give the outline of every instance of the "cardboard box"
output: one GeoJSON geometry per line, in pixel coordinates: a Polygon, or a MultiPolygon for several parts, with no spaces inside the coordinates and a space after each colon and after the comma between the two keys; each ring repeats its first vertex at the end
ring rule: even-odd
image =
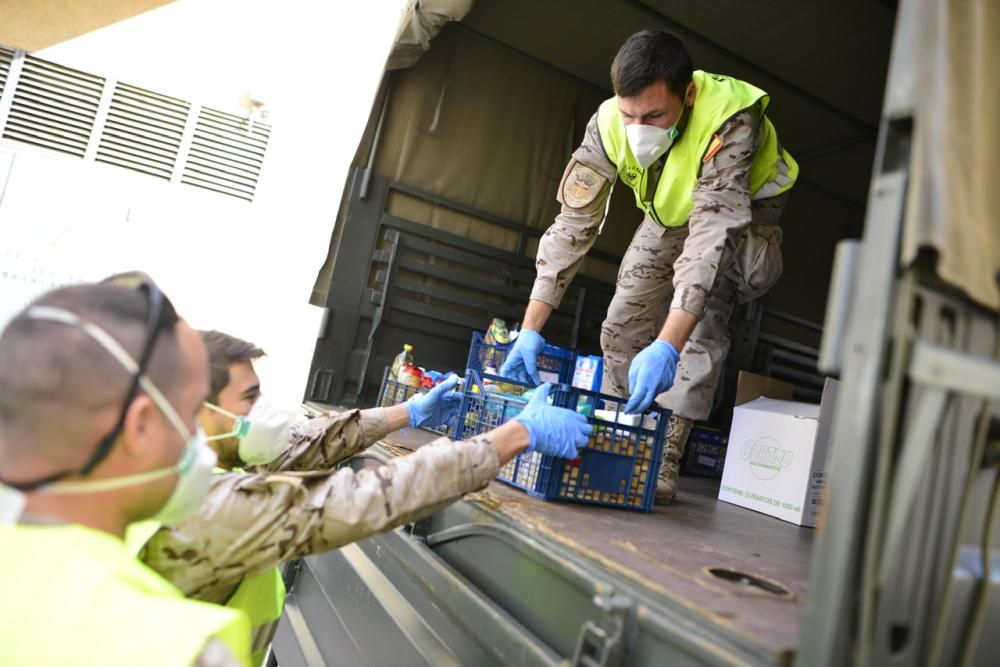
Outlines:
{"type": "Polygon", "coordinates": [[[603,359],[601,356],[578,356],[575,361],[575,367],[572,382],[573,387],[590,391],[600,391],[602,381],[603,359]]]}
{"type": "Polygon", "coordinates": [[[825,472],[830,433],[828,425],[832,417],[837,385],[832,379],[827,381],[820,405],[791,401],[791,385],[741,372],[719,499],[767,514],[798,525],[815,526],[825,480],[825,472]]]}

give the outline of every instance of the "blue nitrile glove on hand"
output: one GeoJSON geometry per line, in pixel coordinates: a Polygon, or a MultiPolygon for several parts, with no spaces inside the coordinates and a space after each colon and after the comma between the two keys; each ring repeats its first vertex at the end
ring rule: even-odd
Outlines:
{"type": "Polygon", "coordinates": [[[500,376],[527,384],[540,385],[541,381],[537,368],[537,357],[545,344],[544,338],[538,333],[529,329],[522,329],[519,334],[499,371],[500,376]]]}
{"type": "Polygon", "coordinates": [[[593,430],[586,417],[572,410],[548,405],[547,400],[552,385],[547,383],[537,389],[529,402],[519,415],[513,419],[521,422],[528,430],[530,441],[528,451],[568,458],[575,458],[578,454],[578,449],[586,445],[593,430]]]}
{"type": "Polygon", "coordinates": [[[637,354],[630,364],[628,375],[630,398],[623,411],[628,414],[642,414],[649,408],[656,396],[670,388],[673,383],[680,355],[670,343],[658,339],[637,354]]]}
{"type": "Polygon", "coordinates": [[[459,377],[453,374],[425,394],[418,393],[404,403],[409,413],[409,423],[411,427],[436,427],[443,424],[458,415],[462,397],[458,392],[452,391],[459,381],[459,377]]]}

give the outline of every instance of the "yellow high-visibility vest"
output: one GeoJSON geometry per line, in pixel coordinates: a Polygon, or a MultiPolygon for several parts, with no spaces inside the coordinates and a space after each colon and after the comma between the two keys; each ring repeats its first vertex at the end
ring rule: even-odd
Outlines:
{"type": "MultiPolygon", "coordinates": [[[[244,580],[224,606],[244,612],[249,618],[255,637],[258,630],[278,620],[283,612],[286,590],[280,571],[277,567],[244,580]]],[[[131,552],[137,555],[143,546],[160,529],[160,523],[150,520],[129,524],[126,534],[126,542],[131,552]]],[[[255,666],[261,665],[266,655],[266,645],[251,653],[251,664],[255,666]]]]}
{"type": "Polygon", "coordinates": [[[634,190],[637,207],[658,223],[669,228],[686,224],[693,207],[692,194],[696,186],[704,159],[720,127],[736,113],[758,106],[761,119],[762,141],[753,159],[749,179],[752,199],[762,199],[778,195],[792,187],[798,175],[798,165],[787,151],[780,146],[775,129],[764,113],[770,101],[767,93],[749,84],[727,76],[707,73],[699,70],[694,72],[693,79],[697,92],[687,125],[669,150],[655,193],[647,193],[648,170],[641,167],[629,147],[625,127],[616,98],[610,98],[601,104],[598,111],[598,128],[607,157],[616,165],[619,178],[634,190]]]}
{"type": "Polygon", "coordinates": [[[73,665],[185,667],[194,663],[211,637],[222,641],[242,664],[249,664],[250,622],[241,611],[185,598],[177,588],[137,560],[120,538],[82,526],[0,525],[0,551],[5,565],[0,570],[0,585],[5,601],[0,607],[0,664],[45,667],[73,665]]]}

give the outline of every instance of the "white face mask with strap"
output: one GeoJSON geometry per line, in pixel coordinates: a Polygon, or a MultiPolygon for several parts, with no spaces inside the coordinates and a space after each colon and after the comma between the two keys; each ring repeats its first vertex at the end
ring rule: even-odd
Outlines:
{"type": "MultiPolygon", "coordinates": [[[[175,465],[125,476],[92,480],[88,479],[52,482],[39,487],[35,493],[82,494],[112,490],[151,482],[176,474],[178,480],[169,498],[152,519],[166,525],[178,523],[196,511],[206,496],[217,457],[207,445],[205,435],[200,427],[192,434],[169,401],[147,376],[139,376],[139,385],[186,442],[186,447],[175,465]]],[[[131,373],[138,373],[138,365],[129,353],[105,330],[67,310],[46,306],[34,306],[26,314],[33,319],[47,320],[77,327],[84,331],[131,373]]],[[[0,485],[0,524],[17,522],[25,503],[25,495],[9,486],[0,485]]]]}
{"type": "Polygon", "coordinates": [[[667,151],[680,133],[676,125],[669,128],[662,128],[649,125],[631,124],[626,126],[626,134],[630,149],[642,168],[646,169],[667,151]]]}
{"type": "Polygon", "coordinates": [[[626,126],[626,135],[628,143],[633,155],[643,169],[647,169],[659,158],[666,153],[681,134],[680,125],[683,118],[690,110],[690,104],[693,104],[693,84],[689,84],[685,92],[684,102],[675,124],[668,128],[633,123],[626,126]]]}
{"type": "Polygon", "coordinates": [[[226,433],[208,437],[208,442],[236,437],[239,441],[238,453],[241,460],[250,465],[265,465],[275,460],[291,446],[291,417],[271,404],[262,394],[257,399],[246,416],[237,415],[208,402],[204,403],[205,407],[233,419],[234,423],[232,430],[226,433]]]}

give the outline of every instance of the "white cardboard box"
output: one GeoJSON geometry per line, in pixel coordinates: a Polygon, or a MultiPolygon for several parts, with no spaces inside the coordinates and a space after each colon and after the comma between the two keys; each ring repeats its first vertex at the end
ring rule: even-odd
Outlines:
{"type": "Polygon", "coordinates": [[[832,417],[837,383],[828,379],[820,405],[761,397],[735,407],[719,495],[719,499],[776,517],[801,526],[815,526],[825,481],[827,453],[830,434],[829,421],[832,417]]]}
{"type": "Polygon", "coordinates": [[[603,359],[601,356],[589,356],[581,355],[576,358],[574,374],[571,386],[590,391],[599,391],[601,386],[602,379],[603,359]]]}

